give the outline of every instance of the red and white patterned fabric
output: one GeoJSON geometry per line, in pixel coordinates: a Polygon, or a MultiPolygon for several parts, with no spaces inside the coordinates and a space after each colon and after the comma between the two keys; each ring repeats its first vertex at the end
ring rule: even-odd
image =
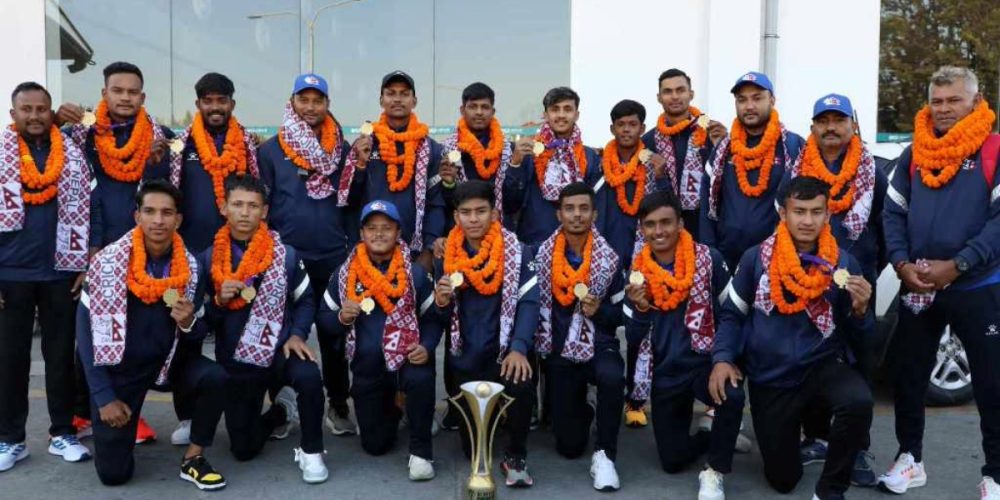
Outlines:
{"type": "Polygon", "coordinates": [[[278,132],[285,143],[300,156],[309,162],[312,169],[309,173],[306,183],[307,195],[313,199],[325,199],[333,193],[335,188],[328,177],[337,171],[337,164],[342,152],[343,142],[338,129],[333,151],[329,154],[326,153],[311,126],[296,114],[290,103],[286,103],[283,113],[282,124],[278,132]]]}
{"type": "MultiPolygon", "coordinates": [[[[776,236],[772,235],[760,245],[760,256],[763,270],[755,294],[754,306],[769,316],[774,308],[770,292],[770,283],[769,270],[772,259],[776,236]]],[[[825,297],[821,296],[807,303],[805,311],[810,319],[820,332],[823,338],[827,338],[834,332],[835,326],[831,304],[825,297]]]]}
{"type": "MultiPolygon", "coordinates": [[[[507,142],[501,153],[500,160],[500,164],[492,180],[494,189],[495,202],[496,208],[502,216],[503,212],[503,185],[510,163],[512,152],[512,144],[507,142]]],[[[459,151],[457,144],[457,134],[452,134],[441,143],[442,147],[442,161],[447,161],[448,155],[451,151],[459,151]]],[[[469,180],[464,168],[457,168],[456,181],[460,183],[469,180]]]]}
{"type": "Polygon", "coordinates": [[[544,199],[551,201],[557,201],[561,190],[569,184],[576,182],[582,182],[584,178],[574,156],[574,147],[582,143],[582,134],[580,128],[575,125],[571,137],[568,141],[557,138],[548,123],[543,123],[538,132],[536,140],[545,144],[546,149],[554,149],[553,153],[546,167],[544,179],[539,179],[542,194],[544,199]]]}
{"type": "MultiPolygon", "coordinates": [[[[126,282],[128,269],[132,252],[133,232],[142,229],[136,228],[126,233],[123,237],[107,246],[95,255],[87,273],[89,312],[92,334],[95,366],[119,365],[123,358],[126,344],[128,291],[126,282]]],[[[197,263],[193,255],[182,247],[192,275],[184,290],[184,296],[189,300],[194,301],[198,277],[197,263]]],[[[166,384],[170,366],[176,350],[179,336],[179,329],[175,328],[175,338],[167,358],[159,373],[156,383],[161,385],[166,384]]]]}
{"type": "MultiPolygon", "coordinates": [[[[497,362],[502,362],[508,350],[516,312],[519,293],[520,271],[522,256],[522,247],[515,234],[501,227],[504,247],[504,274],[501,289],[501,302],[499,332],[500,350],[497,362]]],[[[456,293],[454,306],[450,321],[450,353],[454,356],[460,355],[462,351],[462,341],[459,317],[459,299],[456,293]]]]}
{"type": "MultiPolygon", "coordinates": [[[[415,252],[420,252],[423,248],[423,237],[422,232],[428,186],[428,171],[431,150],[429,137],[425,137],[417,148],[413,184],[415,204],[415,227],[409,249],[415,252]]],[[[338,190],[338,206],[347,206],[351,185],[358,166],[358,160],[353,147],[348,155],[338,190]]],[[[378,147],[373,147],[369,161],[380,159],[378,147]]],[[[431,186],[439,182],[439,177],[435,176],[431,186]]]]}
{"type": "Polygon", "coordinates": [[[248,319],[235,350],[234,360],[262,367],[267,367],[271,365],[280,333],[283,325],[288,286],[285,266],[286,250],[277,232],[268,231],[274,243],[272,264],[264,271],[257,295],[251,306],[248,319]]]}
{"type": "MultiPolygon", "coordinates": [[[[64,162],[63,169],[57,183],[56,201],[58,205],[57,216],[55,262],[54,269],[60,271],[82,271],[87,268],[89,244],[91,176],[82,152],[73,141],[64,136],[63,146],[64,162]]],[[[23,227],[25,214],[20,174],[21,162],[18,143],[18,132],[4,127],[0,141],[0,206],[0,232],[20,231],[23,227]]]]}
{"type": "MultiPolygon", "coordinates": [[[[257,146],[252,135],[241,125],[243,133],[243,140],[246,151],[247,172],[255,178],[259,178],[259,170],[257,160],[257,146]]],[[[182,176],[182,167],[184,159],[184,152],[176,153],[170,150],[170,169],[169,178],[171,183],[176,187],[180,188],[182,176]]],[[[188,126],[175,140],[180,140],[186,145],[191,133],[191,126],[188,126]]],[[[193,150],[193,154],[197,154],[197,150],[193,150]]]]}
{"type": "MultiPolygon", "coordinates": [[[[847,238],[856,242],[867,226],[871,212],[874,195],[876,168],[874,160],[866,145],[862,141],[862,152],[857,172],[852,182],[855,190],[853,203],[844,218],[842,224],[847,230],[847,238]]],[[[801,175],[801,164],[805,151],[804,147],[791,168],[791,178],[801,175]]]]}
{"type": "MultiPolygon", "coordinates": [[[[706,172],[709,176],[709,185],[708,214],[709,220],[718,221],[718,209],[722,188],[722,179],[725,167],[729,160],[730,148],[730,136],[728,135],[722,139],[716,147],[714,160],[706,165],[706,172]]],[[[788,151],[787,144],[787,132],[784,125],[780,123],[781,143],[783,156],[776,155],[774,161],[774,166],[779,165],[779,161],[783,161],[783,165],[792,165],[792,160],[788,151]]]]}
{"type": "MultiPolygon", "coordinates": [[[[416,293],[413,283],[409,252],[405,251],[406,245],[401,239],[398,243],[400,248],[406,277],[408,281],[406,292],[398,299],[392,312],[387,315],[383,331],[382,346],[387,369],[394,372],[399,370],[407,360],[407,353],[410,345],[418,343],[420,339],[419,325],[417,315],[416,293]]],[[[351,264],[358,255],[356,246],[338,272],[338,291],[341,304],[347,299],[346,288],[349,269],[351,264]]],[[[351,326],[346,341],[346,358],[350,361],[354,359],[356,343],[356,332],[354,326],[351,326]]]]}
{"type": "MultiPolygon", "coordinates": [[[[907,292],[902,294],[900,299],[905,307],[915,314],[919,314],[931,306],[935,300],[936,292],[933,291],[929,292],[907,292]]],[[[928,265],[926,259],[918,259],[915,264],[919,267],[924,267],[928,265]]]]}
{"type": "MultiPolygon", "coordinates": [[[[536,337],[536,349],[543,357],[549,355],[553,348],[553,338],[551,318],[553,305],[552,282],[552,270],[553,252],[556,238],[563,229],[559,228],[540,246],[536,259],[537,276],[540,295],[540,320],[536,337]]],[[[613,277],[619,270],[619,258],[612,248],[596,229],[592,227],[591,232],[593,240],[590,259],[589,294],[603,299],[607,293],[613,277]]],[[[594,337],[596,330],[591,320],[585,317],[577,302],[561,356],[569,360],[578,363],[588,362],[595,353],[594,337]]]]}
{"type": "MultiPolygon", "coordinates": [[[[711,291],[713,263],[709,246],[695,243],[695,276],[687,301],[687,307],[685,313],[685,325],[690,333],[692,350],[702,354],[709,354],[714,344],[715,327],[711,291]]],[[[647,400],[650,393],[653,375],[653,353],[651,339],[651,334],[647,332],[640,344],[635,370],[633,391],[631,396],[633,400],[640,401],[647,400]]]]}
{"type": "MultiPolygon", "coordinates": [[[[681,178],[678,183],[676,172],[676,159],[672,140],[670,136],[665,136],[658,129],[654,131],[654,137],[656,152],[665,158],[665,171],[675,194],[679,196],[683,210],[695,210],[699,208],[699,193],[702,176],[704,171],[699,154],[699,147],[694,144],[694,133],[689,134],[686,151],[682,167],[681,178]]],[[[697,127],[696,123],[691,127],[697,127]]]]}

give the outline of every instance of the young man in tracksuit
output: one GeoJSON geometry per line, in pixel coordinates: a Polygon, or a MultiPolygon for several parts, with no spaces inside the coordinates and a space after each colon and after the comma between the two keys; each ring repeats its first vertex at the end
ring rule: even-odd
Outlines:
{"type": "MultiPolygon", "coordinates": [[[[857,259],[862,270],[862,276],[870,283],[875,283],[885,261],[885,248],[882,227],[882,210],[888,183],[887,175],[877,167],[869,150],[857,134],[853,108],[848,97],[837,94],[827,94],[814,103],[811,132],[801,153],[791,168],[786,171],[779,192],[783,192],[792,178],[802,175],[814,177],[833,183],[829,205],[831,230],[839,245],[857,259]]],[[[802,459],[804,465],[824,461],[827,447],[824,438],[829,431],[829,415],[823,412],[805,420],[802,459]]],[[[851,346],[857,368],[869,383],[875,359],[874,330],[855,339],[851,346]]],[[[871,441],[869,436],[862,452],[855,460],[852,483],[858,486],[874,487],[877,479],[874,467],[874,457],[868,450],[871,441]]],[[[875,304],[874,292],[871,306],[875,304]]]]}
{"type": "Polygon", "coordinates": [[[88,257],[90,174],[80,149],[54,125],[51,98],[47,90],[36,82],[26,82],[14,87],[11,114],[15,124],[0,133],[0,254],[0,471],[8,470],[28,455],[25,427],[29,411],[28,396],[32,340],[37,309],[42,339],[41,347],[45,365],[46,396],[50,420],[48,452],[71,462],[88,459],[91,452],[78,442],[72,422],[74,399],[74,297],[79,291],[88,257]],[[48,181],[44,176],[54,171],[58,173],[48,181]]]}
{"type": "Polygon", "coordinates": [[[433,354],[441,335],[440,323],[433,305],[433,285],[429,273],[418,263],[411,263],[409,249],[402,238],[402,219],[396,207],[388,201],[374,200],[366,205],[361,212],[361,241],[333,276],[324,295],[316,321],[335,336],[344,338],[353,378],[351,392],[357,416],[362,448],[369,454],[382,455],[390,451],[395,443],[402,414],[397,398],[398,391],[405,395],[405,409],[410,431],[408,477],[415,482],[434,478],[431,432],[435,402],[435,367],[433,354]]]}
{"type": "Polygon", "coordinates": [[[922,454],[924,424],[924,398],[944,327],[949,324],[963,345],[971,369],[973,390],[979,412],[985,463],[979,488],[982,499],[1000,500],[1000,373],[996,368],[1000,362],[1000,185],[995,171],[1000,138],[990,134],[996,117],[979,92],[977,76],[966,68],[943,67],[932,76],[929,87],[929,104],[916,116],[913,146],[904,150],[891,177],[884,217],[886,243],[890,260],[903,284],[897,339],[889,351],[895,365],[895,427],[899,448],[895,464],[878,479],[883,487],[897,494],[927,483],[922,454]]]}
{"type": "MultiPolygon", "coordinates": [[[[526,467],[526,445],[535,393],[532,376],[534,371],[528,357],[533,346],[538,317],[538,291],[531,247],[519,242],[514,234],[503,228],[495,205],[493,187],[484,181],[468,180],[454,189],[454,227],[449,234],[444,249],[444,258],[435,263],[435,304],[441,318],[448,318],[450,339],[448,361],[454,374],[456,388],[470,381],[493,381],[503,385],[505,394],[516,398],[507,411],[506,429],[509,435],[502,465],[508,486],[530,486],[534,483],[526,467]],[[452,281],[458,273],[461,283],[452,281]]],[[[463,450],[468,457],[471,451],[469,433],[459,429],[463,450]]]]}
{"type": "MultiPolygon", "coordinates": [[[[329,89],[326,80],[316,74],[303,74],[296,78],[289,102],[285,105],[281,126],[277,135],[261,145],[258,158],[261,177],[268,189],[269,226],[279,233],[284,243],[293,247],[304,264],[315,297],[321,296],[334,271],[343,261],[348,252],[347,214],[344,208],[339,206],[336,194],[348,149],[342,130],[330,111],[329,89]]],[[[318,326],[323,377],[329,403],[326,424],[335,435],[356,433],[356,424],[352,421],[347,400],[349,396],[349,376],[342,343],[338,344],[332,334],[318,326]]]]}
{"type": "Polygon", "coordinates": [[[226,426],[230,439],[230,450],[238,461],[248,461],[257,456],[269,438],[284,439],[293,425],[301,426],[301,444],[295,451],[295,459],[306,483],[319,483],[327,480],[328,472],[323,460],[324,449],[322,433],[324,410],[323,385],[316,357],[306,343],[314,319],[315,307],[308,276],[294,248],[282,242],[279,235],[262,222],[268,212],[266,189],[258,180],[245,176],[227,180],[225,210],[228,223],[218,231],[213,245],[200,255],[199,262],[208,291],[206,318],[209,327],[216,332],[215,360],[226,372],[229,382],[226,398],[226,426]],[[265,414],[261,413],[264,395],[275,386],[290,386],[277,393],[276,401],[265,414]]]}
{"type": "Polygon", "coordinates": [[[536,256],[536,271],[538,275],[540,319],[536,335],[536,347],[546,367],[546,396],[550,401],[552,427],[558,453],[566,458],[576,458],[584,453],[590,440],[591,423],[596,420],[597,433],[590,469],[594,488],[603,491],[616,491],[620,486],[615,464],[618,436],[621,423],[625,384],[624,369],[616,328],[621,324],[624,283],[619,268],[619,259],[609,244],[595,229],[594,191],[584,183],[576,182],[568,185],[559,192],[557,216],[561,226],[540,246],[536,256]],[[596,385],[596,405],[590,406],[587,397],[589,385],[596,385]]]}
{"type": "Polygon", "coordinates": [[[732,271],[745,251],[768,237],[773,231],[778,218],[775,208],[777,189],[785,171],[798,156],[803,143],[802,137],[784,129],[775,106],[774,88],[767,76],[761,73],[749,72],[739,78],[730,91],[734,94],[737,116],[729,135],[721,140],[714,148],[706,166],[706,175],[702,178],[700,196],[699,241],[719,250],[723,255],[732,271]]]}
{"type": "Polygon", "coordinates": [[[722,401],[710,397],[708,383],[712,365],[711,353],[719,308],[718,297],[729,280],[729,272],[720,253],[696,242],[684,226],[681,202],[671,191],[660,191],[643,198],[637,214],[645,243],[634,258],[626,291],[628,298],[624,307],[626,335],[630,343],[639,346],[639,358],[632,397],[642,400],[652,397],[652,417],[657,449],[663,469],[669,473],[676,473],[708,451],[707,467],[700,473],[699,500],[720,500],[724,498],[723,475],[731,471],[735,443],[740,429],[744,399],[742,387],[727,386],[722,401]],[[716,408],[712,429],[689,435],[692,417],[692,405],[695,398],[716,408]]]}
{"type": "Polygon", "coordinates": [[[714,401],[725,401],[727,385],[737,386],[746,373],[754,427],[764,463],[765,477],[774,489],[784,494],[793,490],[803,474],[799,453],[801,427],[804,416],[820,408],[832,414],[828,455],[813,497],[821,500],[842,499],[849,486],[854,457],[861,449],[872,418],[873,398],[863,378],[852,366],[848,338],[868,332],[875,317],[869,306],[871,287],[864,279],[856,259],[838,246],[828,226],[828,185],[813,177],[798,177],[790,182],[779,211],[781,221],[774,235],[745,251],[722,304],[712,357],[714,364],[708,387],[714,401]]]}
{"type": "Polygon", "coordinates": [[[203,292],[195,257],[186,250],[176,231],[180,224],[181,193],[165,179],[144,182],[136,194],[135,229],[94,255],[76,317],[78,347],[90,389],[96,469],[101,482],[107,485],[120,485],[130,480],[134,471],[134,450],[137,421],[148,389],[164,385],[169,378],[175,385],[198,378],[199,384],[192,424],[191,442],[181,464],[180,478],[193,482],[201,489],[218,489],[225,486],[225,479],[214,470],[201,453],[212,444],[216,425],[223,410],[226,374],[206,358],[192,358],[184,365],[170,366],[180,343],[201,341],[207,331],[201,303],[203,292]]]}

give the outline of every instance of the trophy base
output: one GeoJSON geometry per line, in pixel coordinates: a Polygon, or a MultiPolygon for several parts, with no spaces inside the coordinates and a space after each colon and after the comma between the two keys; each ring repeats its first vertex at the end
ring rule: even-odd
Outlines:
{"type": "Polygon", "coordinates": [[[496,500],[497,496],[496,486],[490,477],[476,475],[469,478],[466,486],[465,493],[463,497],[466,500],[496,500]]]}

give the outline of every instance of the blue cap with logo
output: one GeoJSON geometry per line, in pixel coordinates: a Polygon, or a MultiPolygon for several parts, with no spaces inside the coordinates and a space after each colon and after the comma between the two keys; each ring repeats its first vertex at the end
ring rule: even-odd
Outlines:
{"type": "Polygon", "coordinates": [[[813,119],[826,112],[831,111],[837,112],[849,117],[853,117],[853,108],[851,102],[848,97],[839,94],[831,93],[820,98],[815,102],[813,110],[813,119]]]}
{"type": "Polygon", "coordinates": [[[764,74],[759,72],[751,71],[740,76],[730,91],[735,94],[742,85],[751,84],[761,88],[767,90],[772,94],[774,94],[774,88],[772,83],[768,77],[764,74]]]}
{"type": "Polygon", "coordinates": [[[360,219],[362,225],[368,217],[374,214],[382,214],[390,218],[398,224],[401,224],[401,219],[398,211],[395,205],[391,202],[380,200],[373,200],[363,207],[360,219]]]}
{"type": "Polygon", "coordinates": [[[328,84],[324,78],[315,74],[309,73],[298,76],[295,81],[293,89],[293,94],[297,94],[303,90],[312,89],[319,91],[325,96],[328,96],[328,84]]]}

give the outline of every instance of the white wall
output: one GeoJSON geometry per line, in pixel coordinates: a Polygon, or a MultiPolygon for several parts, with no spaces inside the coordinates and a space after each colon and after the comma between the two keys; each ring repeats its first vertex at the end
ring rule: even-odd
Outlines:
{"type": "MultiPolygon", "coordinates": [[[[6,39],[13,42],[9,50],[4,51],[1,62],[3,69],[0,73],[0,88],[4,101],[2,109],[10,110],[7,97],[16,85],[24,81],[33,80],[44,85],[46,84],[45,57],[45,2],[41,0],[3,0],[0,4],[0,33],[4,33],[6,39]]],[[[9,112],[2,112],[0,116],[0,126],[5,126],[10,123],[9,112]]]]}

